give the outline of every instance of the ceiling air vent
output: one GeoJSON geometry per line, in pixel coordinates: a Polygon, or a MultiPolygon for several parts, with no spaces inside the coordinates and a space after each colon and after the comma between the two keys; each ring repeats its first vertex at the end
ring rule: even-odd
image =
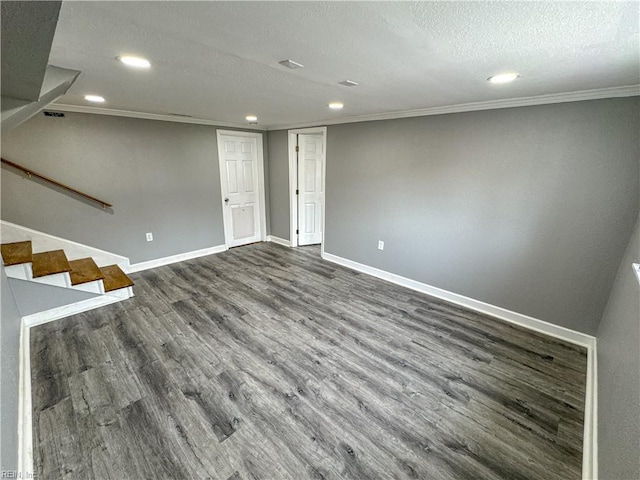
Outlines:
{"type": "Polygon", "coordinates": [[[44,116],[53,117],[61,117],[61,118],[65,117],[65,114],[61,112],[45,111],[44,112],[44,116]]]}
{"type": "Polygon", "coordinates": [[[280,60],[279,64],[291,69],[303,68],[304,66],[301,64],[289,59],[281,61],[280,60]]]}
{"type": "Polygon", "coordinates": [[[358,85],[358,82],[356,82],[349,80],[343,80],[345,81],[337,82],[341,85],[349,87],[356,86],[358,85]]]}

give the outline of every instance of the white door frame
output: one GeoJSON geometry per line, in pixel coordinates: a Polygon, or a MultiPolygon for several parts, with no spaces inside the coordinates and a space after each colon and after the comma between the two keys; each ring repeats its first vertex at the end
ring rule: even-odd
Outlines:
{"type": "Polygon", "coordinates": [[[326,170],[327,156],[326,149],[327,127],[314,127],[307,128],[288,130],[289,169],[290,214],[290,243],[291,247],[298,247],[298,238],[296,232],[296,226],[298,222],[298,201],[296,193],[297,180],[298,172],[296,160],[296,136],[299,134],[320,134],[323,138],[323,142],[324,160],[322,170],[323,191],[325,195],[325,200],[322,205],[322,234],[321,253],[324,257],[325,223],[326,189],[326,170]]]}
{"type": "Polygon", "coordinates": [[[223,220],[225,240],[225,246],[229,246],[232,233],[230,212],[225,207],[224,182],[222,160],[223,156],[222,143],[220,140],[220,135],[226,135],[255,138],[257,149],[258,185],[258,196],[260,223],[260,237],[261,241],[266,241],[266,206],[264,172],[263,134],[259,132],[254,132],[223,130],[217,129],[218,164],[220,173],[221,199],[223,214],[223,220]]]}

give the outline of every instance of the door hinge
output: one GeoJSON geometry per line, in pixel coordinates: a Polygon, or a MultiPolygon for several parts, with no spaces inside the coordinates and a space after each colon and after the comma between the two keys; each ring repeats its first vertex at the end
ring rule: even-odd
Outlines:
{"type": "Polygon", "coordinates": [[[296,233],[297,234],[299,234],[299,230],[297,228],[296,233]]]}
{"type": "Polygon", "coordinates": [[[300,190],[296,189],[296,195],[299,195],[299,191],[300,190]]]}
{"type": "Polygon", "coordinates": [[[295,150],[296,153],[299,152],[299,146],[297,146],[296,145],[295,150]]]}

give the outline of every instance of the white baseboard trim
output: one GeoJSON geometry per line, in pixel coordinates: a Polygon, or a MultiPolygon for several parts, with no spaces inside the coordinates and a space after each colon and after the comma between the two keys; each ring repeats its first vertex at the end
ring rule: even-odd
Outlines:
{"type": "Polygon", "coordinates": [[[583,444],[582,480],[598,480],[598,388],[597,365],[597,343],[594,338],[593,344],[587,348],[587,372],[585,402],[585,410],[583,444]]]}
{"type": "Polygon", "coordinates": [[[525,315],[496,306],[436,287],[373,267],[350,260],[325,252],[323,259],[376,277],[407,288],[421,292],[500,319],[562,340],[588,348],[594,343],[595,337],[525,315]]]}
{"type": "Polygon", "coordinates": [[[133,296],[132,287],[111,292],[98,297],[22,317],[21,324],[19,374],[19,389],[18,450],[18,467],[20,471],[20,478],[34,478],[32,423],[32,412],[30,346],[30,331],[32,327],[104,306],[125,300],[133,296]]]}
{"type": "Polygon", "coordinates": [[[267,242],[271,242],[284,246],[289,247],[291,246],[291,242],[289,240],[283,239],[279,237],[271,235],[267,236],[267,242]]]}
{"type": "Polygon", "coordinates": [[[36,313],[22,317],[23,324],[28,328],[38,325],[46,323],[73,315],[91,310],[125,300],[133,296],[133,292],[131,286],[129,288],[113,291],[106,294],[85,300],[71,304],[36,313]]]}
{"type": "Polygon", "coordinates": [[[401,286],[424,293],[531,330],[557,338],[587,348],[587,369],[583,447],[583,458],[582,475],[584,480],[597,480],[598,473],[597,422],[597,354],[595,337],[499,307],[435,287],[373,267],[324,252],[323,259],[363,273],[368,274],[401,286]]]}
{"type": "Polygon", "coordinates": [[[179,262],[200,257],[223,252],[228,250],[227,245],[220,245],[216,246],[166,257],[138,263],[132,264],[127,268],[127,273],[133,273],[179,262]]]}
{"type": "Polygon", "coordinates": [[[23,320],[21,326],[20,338],[19,381],[19,393],[18,406],[19,410],[18,425],[18,464],[19,474],[18,478],[35,478],[33,458],[32,419],[31,383],[30,360],[30,327],[26,326],[23,320]]]}

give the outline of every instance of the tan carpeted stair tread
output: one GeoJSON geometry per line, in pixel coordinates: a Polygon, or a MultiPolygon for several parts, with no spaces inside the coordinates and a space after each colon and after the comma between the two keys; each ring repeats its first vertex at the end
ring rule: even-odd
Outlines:
{"type": "Polygon", "coordinates": [[[133,281],[116,265],[110,265],[112,266],[100,267],[100,269],[104,276],[103,284],[104,283],[105,292],[107,292],[123,288],[129,287],[134,285],[133,281]]]}
{"type": "Polygon", "coordinates": [[[3,244],[0,247],[4,265],[6,266],[32,262],[32,241],[25,241],[23,242],[19,242],[3,244]]]}
{"type": "Polygon", "coordinates": [[[71,268],[70,276],[72,285],[76,285],[94,281],[104,279],[104,275],[98,266],[92,258],[86,258],[82,259],[68,261],[71,268]]]}
{"type": "Polygon", "coordinates": [[[36,278],[48,275],[67,272],[71,270],[68,260],[63,250],[57,250],[40,253],[32,254],[33,273],[33,277],[36,278]]]}

